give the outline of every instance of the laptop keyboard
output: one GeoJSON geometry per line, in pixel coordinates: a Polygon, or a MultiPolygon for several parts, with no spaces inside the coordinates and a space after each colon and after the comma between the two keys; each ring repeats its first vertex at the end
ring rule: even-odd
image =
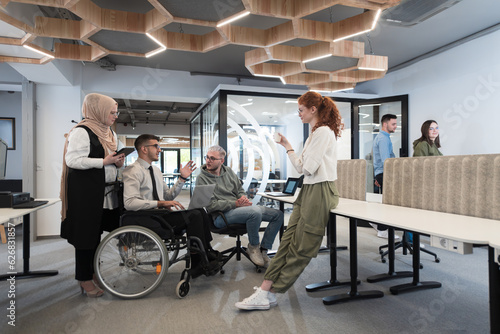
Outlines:
{"type": "Polygon", "coordinates": [[[31,201],[19,204],[13,205],[14,210],[15,209],[19,209],[34,208],[45,204],[49,202],[46,200],[35,201],[37,200],[33,201],[31,201]]]}

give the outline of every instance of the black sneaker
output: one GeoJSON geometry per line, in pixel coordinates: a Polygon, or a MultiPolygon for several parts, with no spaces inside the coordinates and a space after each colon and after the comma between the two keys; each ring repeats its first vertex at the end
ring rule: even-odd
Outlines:
{"type": "Polygon", "coordinates": [[[215,250],[211,249],[207,251],[207,257],[209,261],[218,261],[218,262],[222,261],[222,253],[219,252],[215,250]]]}
{"type": "Polygon", "coordinates": [[[205,271],[201,263],[190,269],[189,270],[190,275],[192,279],[196,278],[202,275],[205,271]]]}
{"type": "Polygon", "coordinates": [[[213,261],[211,261],[204,269],[205,273],[203,273],[207,276],[212,276],[216,274],[220,271],[220,265],[219,261],[215,260],[213,261]]]}

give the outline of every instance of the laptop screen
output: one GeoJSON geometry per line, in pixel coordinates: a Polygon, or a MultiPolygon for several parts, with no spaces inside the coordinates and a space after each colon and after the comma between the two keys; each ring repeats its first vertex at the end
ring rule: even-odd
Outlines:
{"type": "Polygon", "coordinates": [[[299,181],[299,179],[297,178],[288,178],[284,188],[283,193],[293,195],[295,192],[297,188],[299,181]]]}

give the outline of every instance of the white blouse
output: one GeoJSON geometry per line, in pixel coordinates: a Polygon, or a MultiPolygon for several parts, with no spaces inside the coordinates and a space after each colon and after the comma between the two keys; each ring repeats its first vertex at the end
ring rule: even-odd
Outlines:
{"type": "MultiPolygon", "coordinates": [[[[90,150],[90,139],[87,132],[84,128],[75,128],[70,133],[68,139],[68,145],[65,160],[68,167],[81,170],[96,168],[103,168],[103,158],[89,158],[90,150]]],[[[104,199],[103,209],[114,209],[118,207],[118,198],[114,192],[109,193],[113,188],[110,186],[105,187],[105,194],[107,194],[104,199]]],[[[113,164],[104,166],[105,174],[105,182],[112,182],[116,181],[117,175],[117,170],[116,165],[113,164]]],[[[114,135],[118,145],[117,150],[124,146],[117,139],[116,132],[114,135]]],[[[108,151],[107,154],[110,154],[114,152],[108,151]]]]}
{"type": "Polygon", "coordinates": [[[334,132],[328,126],[321,126],[311,133],[308,138],[300,155],[292,151],[289,155],[291,162],[298,172],[304,175],[303,184],[313,184],[328,181],[335,181],[337,178],[337,143],[334,132]]]}

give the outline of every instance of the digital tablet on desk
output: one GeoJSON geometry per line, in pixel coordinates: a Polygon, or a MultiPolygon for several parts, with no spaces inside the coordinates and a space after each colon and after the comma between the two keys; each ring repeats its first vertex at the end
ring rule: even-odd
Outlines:
{"type": "Polygon", "coordinates": [[[299,178],[295,178],[291,177],[289,178],[288,178],[285,184],[283,192],[265,192],[266,195],[277,197],[291,196],[295,196],[294,195],[299,184],[299,178]]]}

